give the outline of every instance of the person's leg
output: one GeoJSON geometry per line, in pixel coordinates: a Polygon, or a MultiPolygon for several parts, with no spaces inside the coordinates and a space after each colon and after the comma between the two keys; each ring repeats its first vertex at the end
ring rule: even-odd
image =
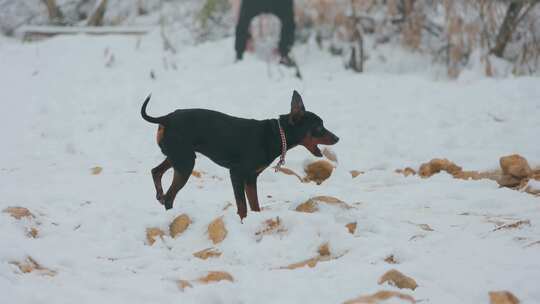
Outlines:
{"type": "Polygon", "coordinates": [[[249,37],[249,27],[252,19],[259,13],[257,10],[256,1],[252,0],[243,0],[241,4],[240,9],[239,18],[236,27],[235,43],[236,57],[237,60],[241,60],[244,52],[246,48],[246,44],[249,37]]]}
{"type": "Polygon", "coordinates": [[[287,57],[291,49],[294,42],[295,29],[294,10],[293,0],[276,0],[280,2],[276,9],[274,13],[281,21],[281,29],[279,45],[279,52],[282,57],[287,57]]]}

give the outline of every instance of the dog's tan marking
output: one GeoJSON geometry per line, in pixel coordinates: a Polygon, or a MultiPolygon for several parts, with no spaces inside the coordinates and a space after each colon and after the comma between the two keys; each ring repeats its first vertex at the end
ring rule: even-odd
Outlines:
{"type": "Polygon", "coordinates": [[[164,134],[165,128],[164,126],[160,124],[158,127],[158,128],[156,136],[156,141],[158,145],[159,145],[159,144],[163,138],[164,134]]]}

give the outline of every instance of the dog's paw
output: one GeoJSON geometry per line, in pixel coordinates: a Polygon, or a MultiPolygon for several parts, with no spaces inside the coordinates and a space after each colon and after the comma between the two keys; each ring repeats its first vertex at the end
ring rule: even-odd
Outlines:
{"type": "Polygon", "coordinates": [[[164,206],[166,211],[167,210],[172,209],[173,207],[173,202],[171,201],[165,201],[162,203],[164,206]]]}

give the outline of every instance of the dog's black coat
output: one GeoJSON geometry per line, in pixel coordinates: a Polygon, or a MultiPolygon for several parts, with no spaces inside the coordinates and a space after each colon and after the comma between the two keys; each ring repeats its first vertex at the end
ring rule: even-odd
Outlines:
{"type": "Polygon", "coordinates": [[[321,153],[316,144],[334,144],[340,139],[324,128],[322,120],[314,113],[305,111],[301,97],[295,90],[292,100],[291,113],[279,116],[279,125],[277,119],[258,120],[238,118],[214,111],[202,109],[187,109],[177,110],[165,116],[157,118],[151,117],[146,114],[146,109],[150,96],[145,101],[141,109],[141,114],[144,119],[153,123],[158,123],[163,130],[162,136],[158,141],[159,146],[167,158],[162,164],[152,170],[158,199],[167,209],[171,208],[176,194],[183,186],[191,174],[194,166],[195,152],[201,153],[220,165],[229,169],[237,203],[239,215],[243,218],[247,212],[244,191],[248,194],[251,209],[257,211],[259,207],[256,192],[256,177],[281,154],[282,150],[279,127],[280,124],[285,134],[288,150],[300,144],[303,145],[315,155],[320,157],[321,153]],[[161,174],[172,166],[175,171],[175,178],[167,194],[163,195],[161,187],[161,174]],[[245,191],[245,187],[252,187],[245,191]]]}

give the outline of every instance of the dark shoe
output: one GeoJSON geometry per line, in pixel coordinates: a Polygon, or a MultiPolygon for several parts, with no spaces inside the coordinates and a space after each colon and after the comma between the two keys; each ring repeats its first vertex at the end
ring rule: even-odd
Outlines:
{"type": "Polygon", "coordinates": [[[292,59],[288,56],[282,56],[280,59],[279,63],[287,67],[295,67],[296,65],[296,64],[293,59],[292,59]]]}

